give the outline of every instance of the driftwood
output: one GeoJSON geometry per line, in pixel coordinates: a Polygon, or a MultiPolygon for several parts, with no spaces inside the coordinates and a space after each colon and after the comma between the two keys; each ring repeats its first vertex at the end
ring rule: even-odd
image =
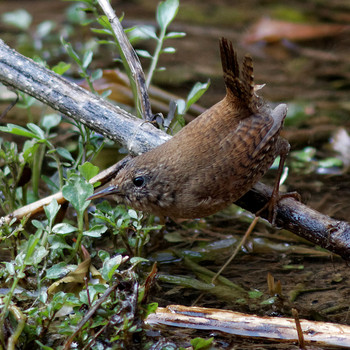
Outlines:
{"type": "Polygon", "coordinates": [[[156,312],[149,315],[145,322],[154,328],[161,328],[162,325],[202,330],[206,330],[209,332],[220,332],[232,335],[254,338],[262,341],[266,340],[275,341],[286,343],[294,343],[299,342],[300,348],[304,349],[304,345],[311,345],[315,347],[329,348],[338,347],[345,349],[350,349],[350,327],[346,325],[323,322],[319,322],[304,320],[297,321],[292,318],[259,316],[245,314],[228,310],[197,307],[189,307],[177,305],[170,305],[165,308],[157,308],[156,312]]]}
{"type": "MultiPolygon", "coordinates": [[[[141,120],[120,108],[94,95],[25,57],[8,47],[4,42],[0,40],[0,82],[9,87],[20,90],[43,102],[59,112],[85,124],[92,129],[114,140],[128,149],[130,154],[135,155],[143,153],[170,139],[170,136],[157,129],[149,123],[141,120]]],[[[349,260],[350,256],[350,225],[346,222],[334,220],[290,198],[286,198],[278,204],[276,222],[279,227],[284,228],[349,260]]],[[[237,201],[238,205],[254,213],[265,204],[272,190],[259,182],[253,189],[237,201]]],[[[53,196],[20,209],[5,218],[7,221],[14,217],[19,218],[39,210],[54,197],[60,202],[64,201],[62,194],[58,193],[53,196]]],[[[104,172],[106,178],[108,179],[116,173],[121,164],[117,164],[104,172]]]]}

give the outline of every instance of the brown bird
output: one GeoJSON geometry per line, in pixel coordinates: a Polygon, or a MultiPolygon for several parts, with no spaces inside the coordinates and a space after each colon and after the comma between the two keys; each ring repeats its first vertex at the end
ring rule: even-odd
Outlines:
{"type": "Polygon", "coordinates": [[[226,89],[226,97],[192,121],[167,142],[148,152],[134,158],[127,163],[110,183],[110,186],[94,194],[90,199],[115,194],[118,201],[138,210],[173,218],[195,218],[208,216],[226,207],[244,195],[268,170],[277,156],[281,154],[281,163],[269,209],[273,208],[278,200],[279,179],[285,158],[289,150],[289,143],[279,136],[287,111],[286,105],[280,104],[273,110],[255,93],[252,57],[245,56],[241,73],[231,42],[223,38],[220,42],[220,51],[226,89]]]}

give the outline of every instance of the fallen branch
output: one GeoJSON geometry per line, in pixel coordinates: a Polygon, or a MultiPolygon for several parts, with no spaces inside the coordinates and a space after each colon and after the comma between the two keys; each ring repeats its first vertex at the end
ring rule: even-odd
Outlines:
{"type": "MultiPolygon", "coordinates": [[[[232,311],[198,307],[187,307],[179,305],[170,305],[165,308],[158,308],[155,313],[150,314],[145,321],[154,328],[161,325],[212,331],[217,331],[244,337],[252,337],[258,339],[278,340],[279,342],[294,343],[299,341],[295,319],[291,318],[273,317],[250,315],[232,311]]],[[[309,345],[326,347],[335,346],[350,349],[350,327],[345,325],[322,322],[317,322],[305,320],[300,320],[300,325],[305,344],[309,345]]]]}

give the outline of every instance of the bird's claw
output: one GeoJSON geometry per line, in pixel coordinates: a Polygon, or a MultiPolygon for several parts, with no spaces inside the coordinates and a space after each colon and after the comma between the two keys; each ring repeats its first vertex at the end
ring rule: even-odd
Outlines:
{"type": "Polygon", "coordinates": [[[295,192],[290,192],[282,194],[279,193],[275,194],[273,193],[271,197],[267,203],[259,210],[254,214],[257,216],[263,216],[261,215],[264,211],[268,211],[267,219],[271,224],[274,227],[279,228],[276,226],[277,210],[277,206],[280,201],[286,198],[293,198],[298,201],[300,202],[301,201],[301,197],[299,193],[295,192]]]}

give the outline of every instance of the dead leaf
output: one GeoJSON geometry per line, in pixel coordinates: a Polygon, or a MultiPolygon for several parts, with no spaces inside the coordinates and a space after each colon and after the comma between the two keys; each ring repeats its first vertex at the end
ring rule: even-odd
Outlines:
{"type": "Polygon", "coordinates": [[[286,39],[292,41],[302,41],[334,36],[335,36],[345,31],[350,31],[350,25],[328,24],[309,24],[289,22],[280,20],[276,20],[268,18],[263,18],[253,25],[243,37],[243,42],[246,44],[252,44],[261,41],[265,41],[269,43],[277,42],[286,39]]]}

